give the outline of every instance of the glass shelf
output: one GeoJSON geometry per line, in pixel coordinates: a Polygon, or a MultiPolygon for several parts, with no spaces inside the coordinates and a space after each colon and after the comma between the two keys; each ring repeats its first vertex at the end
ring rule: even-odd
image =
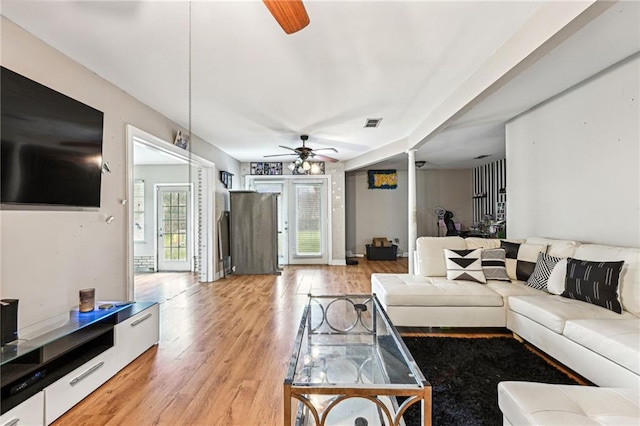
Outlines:
{"type": "Polygon", "coordinates": [[[113,307],[109,309],[96,309],[90,312],[81,312],[76,308],[70,311],[69,322],[55,329],[43,334],[30,339],[19,339],[6,345],[1,347],[0,356],[0,366],[4,365],[17,359],[40,349],[71,334],[95,324],[116,324],[129,317],[153,305],[153,302],[135,303],[115,307],[115,303],[119,303],[121,302],[100,302],[97,304],[106,303],[114,303],[113,307]]]}

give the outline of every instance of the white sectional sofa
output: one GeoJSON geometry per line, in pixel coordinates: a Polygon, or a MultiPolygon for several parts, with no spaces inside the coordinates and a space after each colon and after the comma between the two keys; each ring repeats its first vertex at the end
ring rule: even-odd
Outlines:
{"type": "MultiPolygon", "coordinates": [[[[500,240],[452,237],[420,237],[416,243],[415,274],[371,274],[372,290],[377,296],[396,326],[427,327],[505,327],[599,386],[626,389],[625,394],[635,395],[636,419],[640,422],[640,411],[638,401],[640,393],[640,249],[578,243],[574,241],[534,238],[518,241],[528,246],[539,245],[551,256],[592,261],[624,261],[620,276],[618,296],[623,311],[619,314],[603,307],[532,288],[522,281],[489,281],[485,284],[447,279],[444,249],[457,250],[500,247],[500,240]]],[[[511,408],[518,404],[506,404],[511,408]]],[[[505,412],[505,424],[509,423],[505,412]]]]}

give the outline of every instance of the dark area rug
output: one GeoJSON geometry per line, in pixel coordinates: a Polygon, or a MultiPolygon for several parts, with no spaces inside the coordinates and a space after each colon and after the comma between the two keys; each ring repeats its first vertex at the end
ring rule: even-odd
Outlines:
{"type": "MultiPolygon", "coordinates": [[[[577,384],[574,380],[548,363],[521,343],[510,337],[484,338],[420,337],[402,337],[405,343],[425,377],[432,385],[433,425],[439,426],[464,425],[502,425],[502,414],[498,406],[497,386],[500,381],[525,381],[561,384],[577,384]]],[[[420,425],[419,416],[419,407],[413,407],[404,416],[407,426],[420,425]]]]}

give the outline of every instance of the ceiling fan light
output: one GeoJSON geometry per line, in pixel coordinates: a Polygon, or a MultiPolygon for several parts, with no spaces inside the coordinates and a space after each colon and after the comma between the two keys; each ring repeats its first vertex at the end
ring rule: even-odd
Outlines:
{"type": "Polygon", "coordinates": [[[295,162],[291,162],[287,167],[290,171],[293,171],[296,167],[296,166],[295,162]]]}
{"type": "Polygon", "coordinates": [[[302,174],[305,173],[305,169],[304,171],[303,166],[302,168],[301,166],[297,168],[298,173],[302,174]]]}
{"type": "Polygon", "coordinates": [[[311,165],[308,161],[304,161],[302,164],[302,166],[303,170],[307,171],[311,169],[311,165]]]}
{"type": "Polygon", "coordinates": [[[311,165],[311,173],[314,174],[318,174],[320,172],[320,168],[318,164],[316,163],[315,163],[311,165]]]}

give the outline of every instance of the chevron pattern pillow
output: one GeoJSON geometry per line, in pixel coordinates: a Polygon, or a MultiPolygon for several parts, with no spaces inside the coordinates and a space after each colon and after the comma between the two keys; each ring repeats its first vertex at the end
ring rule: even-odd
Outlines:
{"type": "Polygon", "coordinates": [[[606,308],[619,314],[623,313],[617,293],[619,282],[619,278],[624,262],[625,261],[611,262],[594,262],[568,258],[567,261],[567,269],[565,285],[565,289],[561,296],[583,301],[606,308]]]}
{"type": "Polygon", "coordinates": [[[452,280],[457,280],[472,281],[480,283],[487,283],[483,272],[481,257],[482,249],[466,250],[454,250],[444,249],[447,271],[447,279],[452,280]]]}
{"type": "Polygon", "coordinates": [[[544,253],[539,253],[533,272],[526,282],[527,285],[536,289],[547,291],[547,285],[552,271],[561,259],[561,258],[548,255],[544,253]]]}

